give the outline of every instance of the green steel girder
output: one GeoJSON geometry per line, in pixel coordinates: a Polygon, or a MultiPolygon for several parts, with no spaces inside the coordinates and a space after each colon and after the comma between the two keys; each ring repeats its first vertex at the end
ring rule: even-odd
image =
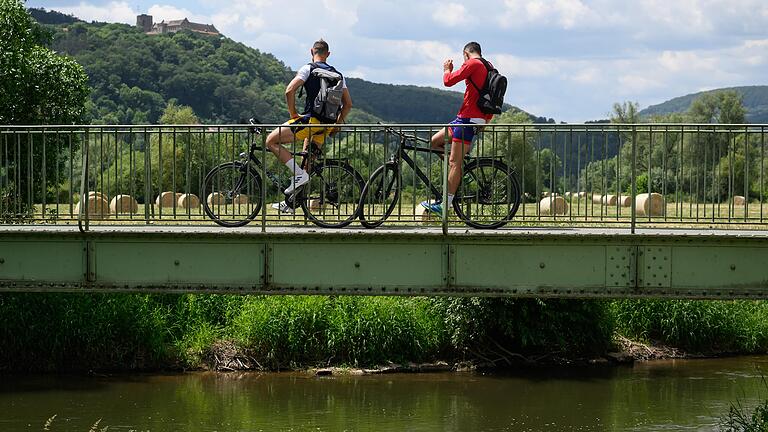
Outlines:
{"type": "Polygon", "coordinates": [[[156,232],[138,229],[106,232],[0,231],[0,291],[63,291],[212,292],[286,294],[417,295],[448,295],[518,297],[607,298],[655,297],[660,298],[768,298],[768,238],[760,236],[710,236],[678,234],[628,235],[568,232],[553,234],[510,232],[499,234],[443,235],[433,232],[405,231],[373,234],[355,231],[329,231],[283,230],[275,233],[247,232],[156,232]]]}

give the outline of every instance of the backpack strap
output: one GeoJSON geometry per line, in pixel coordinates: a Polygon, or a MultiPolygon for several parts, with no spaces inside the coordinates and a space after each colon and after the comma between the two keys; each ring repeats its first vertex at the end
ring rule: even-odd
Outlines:
{"type": "MultiPolygon", "coordinates": [[[[490,65],[484,58],[480,57],[477,59],[480,60],[485,67],[488,73],[492,70],[494,70],[490,65]]],[[[468,78],[469,82],[473,85],[478,92],[478,93],[482,93],[482,90],[472,81],[471,76],[469,77],[468,78]]],[[[487,76],[486,79],[487,81],[487,76]]],[[[484,85],[485,87],[485,82],[484,85]]]]}

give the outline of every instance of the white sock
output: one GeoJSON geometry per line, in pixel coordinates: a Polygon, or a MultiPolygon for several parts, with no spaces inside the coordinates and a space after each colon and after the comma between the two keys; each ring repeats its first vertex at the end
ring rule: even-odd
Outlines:
{"type": "Polygon", "coordinates": [[[285,165],[292,171],[295,176],[304,175],[305,171],[297,164],[294,158],[292,158],[286,162],[285,165]]]}
{"type": "Polygon", "coordinates": [[[446,202],[445,203],[448,209],[449,209],[452,207],[452,203],[454,198],[454,194],[447,194],[446,202]]]}

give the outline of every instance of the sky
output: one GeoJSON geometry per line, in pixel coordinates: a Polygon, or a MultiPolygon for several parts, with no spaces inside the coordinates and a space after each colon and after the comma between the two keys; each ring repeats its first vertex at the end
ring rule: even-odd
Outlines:
{"type": "MultiPolygon", "coordinates": [[[[614,102],[633,101],[645,107],[682,95],[720,87],[768,84],[768,0],[466,0],[462,2],[423,0],[187,0],[27,0],[27,7],[42,7],[72,14],[82,19],[135,24],[137,13],[150,13],[155,21],[188,18],[192,21],[213,24],[226,36],[265,52],[270,52],[295,70],[309,61],[309,47],[320,36],[330,43],[330,62],[346,75],[377,82],[442,87],[442,62],[451,57],[458,66],[463,46],[470,41],[480,42],[484,54],[510,82],[505,101],[534,114],[570,123],[607,118],[614,102]]],[[[463,92],[463,83],[454,88],[463,92]]]]}

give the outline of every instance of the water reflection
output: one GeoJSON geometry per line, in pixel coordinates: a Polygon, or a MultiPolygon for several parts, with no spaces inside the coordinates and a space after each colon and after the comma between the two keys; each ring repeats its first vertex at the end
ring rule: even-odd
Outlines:
{"type": "Polygon", "coordinates": [[[5,376],[0,383],[0,431],[42,430],[46,420],[55,415],[50,431],[87,431],[100,418],[99,429],[109,425],[108,431],[273,431],[277,430],[366,431],[605,431],[712,430],[718,417],[726,413],[730,402],[739,398],[749,406],[766,394],[758,369],[768,364],[767,357],[655,362],[620,368],[607,367],[549,370],[529,370],[500,375],[460,374],[433,374],[319,378],[301,374],[225,374],[139,375],[108,377],[5,376]]]}

